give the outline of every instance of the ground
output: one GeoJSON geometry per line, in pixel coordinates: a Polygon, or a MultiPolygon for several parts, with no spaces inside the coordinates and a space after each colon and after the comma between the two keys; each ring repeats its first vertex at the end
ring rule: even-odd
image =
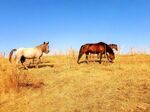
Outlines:
{"type": "MultiPolygon", "coordinates": [[[[42,62],[38,68],[31,67],[27,70],[22,69],[24,68],[17,69],[14,64],[10,64],[7,59],[1,59],[0,62],[0,112],[146,112],[150,111],[150,55],[122,55],[116,56],[115,62],[113,64],[105,62],[105,61],[101,64],[94,62],[90,62],[89,64],[83,63],[79,65],[76,62],[76,56],[68,55],[66,56],[51,56],[42,58],[42,62]]],[[[80,60],[84,60],[84,56],[83,58],[80,60]]]]}

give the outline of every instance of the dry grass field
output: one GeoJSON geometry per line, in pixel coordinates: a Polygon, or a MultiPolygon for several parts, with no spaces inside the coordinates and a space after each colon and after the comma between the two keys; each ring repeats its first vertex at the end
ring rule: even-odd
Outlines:
{"type": "Polygon", "coordinates": [[[150,111],[150,55],[124,55],[116,56],[115,62],[112,64],[104,62],[100,64],[96,62],[92,62],[88,64],[83,63],[79,65],[76,62],[76,56],[70,55],[66,56],[55,56],[43,57],[42,60],[43,63],[40,64],[39,68],[30,67],[28,71],[21,68],[17,69],[14,64],[10,64],[7,59],[0,59],[0,112],[146,112],[150,111]]]}

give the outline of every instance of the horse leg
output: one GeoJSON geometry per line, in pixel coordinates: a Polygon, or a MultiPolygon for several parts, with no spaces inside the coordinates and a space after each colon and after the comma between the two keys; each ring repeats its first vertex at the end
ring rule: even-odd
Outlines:
{"type": "Polygon", "coordinates": [[[40,61],[40,57],[38,58],[37,59],[36,68],[38,68],[38,65],[40,61]]]}
{"type": "Polygon", "coordinates": [[[106,58],[107,54],[104,53],[104,58],[106,58]]]}
{"type": "Polygon", "coordinates": [[[42,63],[41,58],[40,56],[39,61],[39,63],[42,63]]]}
{"type": "Polygon", "coordinates": [[[79,61],[83,54],[81,53],[80,52],[78,58],[77,63],[80,64],[80,62],[79,61]]]}
{"type": "Polygon", "coordinates": [[[34,59],[36,58],[33,58],[33,65],[34,63],[35,60],[34,59]]]}
{"type": "Polygon", "coordinates": [[[97,56],[98,60],[100,57],[100,53],[98,53],[97,56]]]}
{"type": "Polygon", "coordinates": [[[102,54],[103,53],[100,53],[99,58],[100,59],[99,63],[101,64],[102,54]]]}
{"type": "Polygon", "coordinates": [[[106,53],[106,56],[109,63],[110,60],[109,55],[106,53]]]}
{"type": "Polygon", "coordinates": [[[19,55],[20,56],[16,56],[15,59],[16,63],[16,67],[19,68],[19,63],[20,61],[22,65],[25,67],[23,68],[26,68],[24,64],[23,65],[22,63],[26,62],[25,61],[24,57],[23,57],[19,55]]]}
{"type": "Polygon", "coordinates": [[[30,67],[32,63],[30,60],[28,67],[29,66],[30,67]]]}
{"type": "Polygon", "coordinates": [[[88,58],[89,54],[89,53],[86,53],[86,59],[87,65],[89,62],[88,58]]]}
{"type": "Polygon", "coordinates": [[[33,60],[30,61],[29,66],[32,64],[34,65],[35,59],[34,57],[33,60]]]}
{"type": "Polygon", "coordinates": [[[23,63],[26,61],[21,61],[22,66],[24,66],[24,69],[28,70],[28,67],[23,63]]]}
{"type": "Polygon", "coordinates": [[[21,56],[20,60],[22,65],[24,66],[24,69],[28,69],[28,68],[24,63],[26,58],[23,56],[21,56]]]}

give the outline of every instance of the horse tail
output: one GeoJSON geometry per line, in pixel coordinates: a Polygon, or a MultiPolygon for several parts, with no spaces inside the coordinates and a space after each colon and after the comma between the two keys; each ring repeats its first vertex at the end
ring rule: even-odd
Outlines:
{"type": "Polygon", "coordinates": [[[9,60],[11,63],[11,59],[14,51],[18,50],[16,49],[12,49],[10,53],[9,54],[9,60]]]}

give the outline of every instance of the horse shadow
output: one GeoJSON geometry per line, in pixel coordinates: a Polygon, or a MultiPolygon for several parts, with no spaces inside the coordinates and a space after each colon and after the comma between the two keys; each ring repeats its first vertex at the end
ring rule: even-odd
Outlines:
{"type": "MultiPolygon", "coordinates": [[[[43,68],[48,67],[53,68],[54,66],[54,64],[50,64],[50,62],[48,61],[46,62],[41,62],[38,64],[38,68],[43,68]]],[[[27,70],[28,69],[37,68],[36,65],[36,63],[26,63],[27,70]]],[[[22,69],[26,69],[22,66],[18,68],[22,69]]]]}
{"type": "MultiPolygon", "coordinates": [[[[42,62],[41,60],[40,64],[47,63],[52,63],[50,61],[46,61],[42,62]]],[[[35,64],[37,63],[33,63],[31,64],[35,64]]]]}
{"type": "MultiPolygon", "coordinates": [[[[43,68],[48,67],[53,68],[55,66],[52,64],[41,64],[43,65],[39,64],[38,67],[39,68],[43,68]]],[[[33,68],[36,68],[36,65],[31,65],[27,67],[31,69],[33,68]]],[[[44,63],[43,61],[42,63],[44,63]]]]}
{"type": "Polygon", "coordinates": [[[101,61],[95,60],[89,60],[88,63],[85,59],[84,61],[80,61],[80,64],[85,63],[87,64],[93,62],[99,63],[101,61]]]}
{"type": "Polygon", "coordinates": [[[104,62],[104,64],[107,63],[112,63],[110,62],[105,60],[101,60],[101,63],[100,62],[100,60],[90,60],[87,62],[85,59],[84,61],[80,61],[80,64],[84,63],[88,64],[89,61],[89,63],[93,62],[91,63],[97,63],[103,64],[104,62]]]}

